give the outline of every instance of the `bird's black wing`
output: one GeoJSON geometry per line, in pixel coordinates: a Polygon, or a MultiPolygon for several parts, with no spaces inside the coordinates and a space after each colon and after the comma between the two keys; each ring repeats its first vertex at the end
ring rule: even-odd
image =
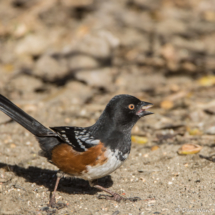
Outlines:
{"type": "Polygon", "coordinates": [[[79,127],[67,127],[62,126],[64,127],[51,127],[51,129],[55,131],[61,139],[71,146],[72,146],[75,151],[82,152],[87,151],[87,149],[96,145],[100,143],[100,140],[94,138],[91,134],[88,129],[83,128],[79,127]]]}

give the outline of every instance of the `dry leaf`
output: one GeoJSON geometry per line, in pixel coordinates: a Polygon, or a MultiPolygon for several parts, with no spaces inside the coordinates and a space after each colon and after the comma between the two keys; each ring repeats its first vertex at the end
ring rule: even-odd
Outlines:
{"type": "Polygon", "coordinates": [[[35,112],[37,110],[37,106],[32,104],[27,104],[23,106],[23,110],[25,110],[27,112],[35,112]]]}
{"type": "Polygon", "coordinates": [[[148,141],[149,140],[145,137],[138,136],[134,135],[131,136],[131,140],[133,143],[142,144],[146,144],[148,141]]]}
{"type": "Polygon", "coordinates": [[[201,131],[197,128],[192,129],[188,128],[187,129],[188,133],[193,136],[195,136],[202,135],[202,131],[201,131]]]}
{"type": "Polygon", "coordinates": [[[10,148],[15,148],[16,146],[13,142],[10,146],[10,148]]]}
{"type": "Polygon", "coordinates": [[[191,154],[195,154],[199,152],[201,152],[199,151],[203,148],[201,146],[193,144],[184,144],[180,149],[179,147],[178,154],[183,155],[191,154]]]}
{"type": "Polygon", "coordinates": [[[173,45],[171,44],[165,44],[161,49],[161,53],[164,58],[169,61],[175,61],[177,57],[176,56],[176,51],[173,45]]]}
{"type": "Polygon", "coordinates": [[[13,72],[14,70],[14,65],[10,64],[5,64],[7,65],[4,65],[3,69],[7,72],[13,72]]]}
{"type": "Polygon", "coordinates": [[[172,101],[168,100],[165,100],[161,102],[161,105],[160,105],[162,109],[164,109],[168,110],[172,108],[173,108],[174,105],[172,101]]]}
{"type": "Polygon", "coordinates": [[[215,76],[209,75],[211,76],[205,76],[198,80],[198,84],[201,86],[211,86],[215,85],[215,76]]]}
{"type": "Polygon", "coordinates": [[[181,89],[180,88],[177,84],[174,84],[170,85],[170,87],[171,91],[176,92],[177,92],[181,89]]]}
{"type": "Polygon", "coordinates": [[[171,101],[175,101],[181,98],[186,97],[187,94],[189,94],[185,91],[181,91],[170,95],[165,98],[165,100],[171,101]]]}
{"type": "Polygon", "coordinates": [[[203,16],[206,21],[213,22],[215,21],[215,14],[213,10],[207,10],[209,11],[205,11],[203,15],[203,16]]]}
{"type": "Polygon", "coordinates": [[[160,148],[158,147],[160,146],[156,145],[150,148],[152,149],[150,150],[154,151],[160,148]]]}

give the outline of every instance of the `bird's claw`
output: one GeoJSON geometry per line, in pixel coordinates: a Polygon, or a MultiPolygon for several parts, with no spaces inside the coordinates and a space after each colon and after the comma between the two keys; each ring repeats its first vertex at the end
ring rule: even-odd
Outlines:
{"type": "Polygon", "coordinates": [[[143,200],[139,197],[128,197],[130,198],[126,198],[126,200],[131,200],[129,201],[135,202],[141,200],[143,200]]]}
{"type": "Polygon", "coordinates": [[[102,194],[101,194],[96,198],[100,199],[113,200],[118,202],[123,201],[130,201],[135,202],[139,200],[143,200],[141,198],[137,197],[131,197],[127,198],[123,197],[118,194],[115,194],[111,196],[102,194]]]}
{"type": "Polygon", "coordinates": [[[48,207],[50,207],[55,208],[56,206],[56,200],[54,195],[52,193],[52,195],[49,202],[48,207]]]}

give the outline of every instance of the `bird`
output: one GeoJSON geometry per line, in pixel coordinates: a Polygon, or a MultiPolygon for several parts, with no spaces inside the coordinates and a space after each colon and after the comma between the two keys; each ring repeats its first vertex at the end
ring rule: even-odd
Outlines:
{"type": "Polygon", "coordinates": [[[105,195],[105,199],[119,201],[128,199],[132,201],[135,201],[139,199],[138,197],[126,198],[112,191],[97,184],[97,179],[101,178],[110,174],[121,166],[128,157],[131,149],[131,132],[132,128],[139,119],[147,115],[154,114],[146,109],[148,109],[154,105],[148,102],[142,101],[132,95],[122,94],[114,96],[108,103],[98,119],[92,126],[86,127],[65,126],[53,127],[48,128],[43,125],[25,112],[0,93],[0,110],[21,125],[35,136],[41,149],[40,154],[59,169],[54,189],[50,198],[48,205],[50,207],[56,207],[55,195],[60,179],[66,174],[72,177],[80,178],[89,181],[90,186],[96,188],[109,194],[110,195],[105,195]]]}

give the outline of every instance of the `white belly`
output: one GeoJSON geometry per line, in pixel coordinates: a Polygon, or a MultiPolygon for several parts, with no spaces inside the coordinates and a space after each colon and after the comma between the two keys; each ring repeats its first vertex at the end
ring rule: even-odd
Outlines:
{"type": "MultiPolygon", "coordinates": [[[[88,180],[92,180],[104,177],[104,176],[108,175],[114,171],[122,165],[125,160],[124,160],[122,162],[119,158],[119,151],[117,150],[114,152],[112,152],[109,148],[105,153],[105,158],[106,156],[108,158],[107,162],[101,165],[91,166],[87,166],[87,173],[85,173],[82,177],[83,179],[88,180]]],[[[125,159],[128,157],[128,154],[127,154],[123,156],[124,158],[125,159]]]]}

